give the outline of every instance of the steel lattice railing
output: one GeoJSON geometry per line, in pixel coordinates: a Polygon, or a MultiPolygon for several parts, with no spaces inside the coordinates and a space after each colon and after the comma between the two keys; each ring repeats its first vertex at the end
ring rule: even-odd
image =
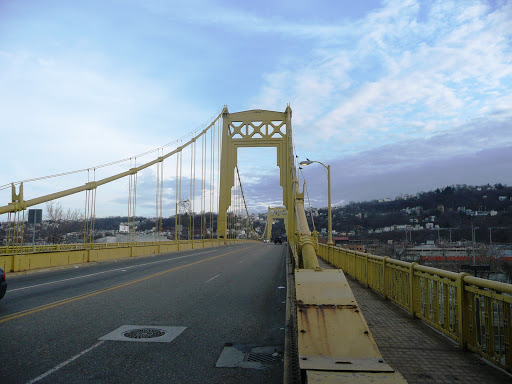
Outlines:
{"type": "Polygon", "coordinates": [[[459,347],[469,349],[477,353],[490,362],[512,373],[512,285],[480,278],[473,277],[466,273],[456,273],[393,259],[336,247],[329,247],[319,243],[319,256],[334,265],[409,312],[413,316],[417,317],[459,343],[459,347]]]}

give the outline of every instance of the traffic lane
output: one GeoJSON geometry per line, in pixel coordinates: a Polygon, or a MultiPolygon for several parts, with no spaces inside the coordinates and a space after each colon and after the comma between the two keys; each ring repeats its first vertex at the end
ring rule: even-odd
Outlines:
{"type": "Polygon", "coordinates": [[[125,267],[119,267],[115,264],[110,263],[101,267],[99,271],[83,275],[69,270],[69,277],[62,275],[56,280],[53,276],[44,281],[39,276],[37,284],[18,287],[14,284],[10,284],[9,295],[0,304],[0,323],[3,317],[25,310],[83,294],[103,289],[154,273],[175,265],[181,265],[191,260],[201,259],[220,252],[219,250],[189,252],[187,255],[169,254],[163,259],[148,262],[139,260],[135,263],[123,263],[125,267]]]}
{"type": "Polygon", "coordinates": [[[171,253],[155,258],[148,258],[103,264],[93,268],[82,269],[78,271],[74,268],[62,271],[57,275],[50,273],[45,276],[41,273],[34,279],[24,279],[20,282],[15,279],[9,279],[8,295],[0,303],[0,320],[4,317],[20,311],[28,310],[36,307],[90,292],[103,289],[161,271],[173,266],[177,266],[224,252],[230,249],[237,249],[240,245],[188,251],[181,253],[171,253]]]}
{"type": "Polygon", "coordinates": [[[82,382],[87,380],[104,382],[236,382],[269,382],[277,376],[277,383],[282,379],[282,374],[272,374],[267,370],[262,371],[213,368],[225,342],[282,344],[284,336],[284,289],[277,288],[284,285],[283,246],[270,247],[261,245],[249,250],[245,249],[222,257],[72,303],[1,324],[4,334],[12,335],[1,352],[4,360],[10,362],[1,374],[7,382],[25,382],[47,371],[96,344],[98,338],[123,325],[170,325],[187,326],[186,331],[170,344],[148,343],[106,342],[40,382],[82,382]]]}
{"type": "MultiPolygon", "coordinates": [[[[115,291],[101,292],[95,296],[63,305],[65,306],[51,308],[40,312],[29,314],[20,318],[13,319],[0,324],[0,328],[3,334],[16,335],[14,339],[10,338],[7,344],[3,344],[1,352],[5,359],[13,364],[20,363],[14,370],[15,374],[9,376],[9,382],[18,378],[18,374],[22,375],[26,372],[30,372],[33,367],[31,362],[37,362],[42,365],[48,359],[48,365],[53,363],[53,357],[60,358],[65,356],[66,347],[74,350],[76,345],[74,341],[68,344],[67,341],[68,335],[77,336],[86,335],[85,330],[94,328],[95,322],[105,322],[105,315],[120,306],[113,302],[109,302],[108,294],[115,291]],[[82,310],[80,306],[84,304],[94,303],[89,309],[82,310]],[[9,351],[9,342],[15,342],[11,346],[13,350],[9,351]],[[58,315],[64,313],[63,317],[58,315]]],[[[146,297],[127,307],[121,306],[129,312],[137,313],[140,302],[144,302],[150,296],[150,292],[146,292],[146,297]]],[[[125,291],[126,287],[122,287],[119,294],[121,298],[125,294],[130,294],[130,289],[125,291]]],[[[225,255],[234,252],[233,250],[226,250],[225,255]]],[[[2,370],[7,369],[6,366],[1,366],[2,370]]]]}

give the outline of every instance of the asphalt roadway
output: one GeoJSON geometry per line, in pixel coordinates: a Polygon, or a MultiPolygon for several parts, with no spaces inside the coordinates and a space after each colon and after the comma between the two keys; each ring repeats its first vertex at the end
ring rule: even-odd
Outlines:
{"type": "Polygon", "coordinates": [[[282,383],[283,376],[282,347],[284,343],[285,301],[285,246],[259,243],[200,249],[132,259],[127,259],[19,275],[8,275],[8,289],[5,298],[0,301],[0,383],[199,383],[282,383]],[[274,362],[263,364],[260,369],[246,368],[217,368],[216,362],[227,343],[255,346],[277,346],[281,349],[273,355],[274,362]],[[163,327],[187,327],[171,342],[143,342],[98,340],[125,324],[154,328],[163,327]]]}

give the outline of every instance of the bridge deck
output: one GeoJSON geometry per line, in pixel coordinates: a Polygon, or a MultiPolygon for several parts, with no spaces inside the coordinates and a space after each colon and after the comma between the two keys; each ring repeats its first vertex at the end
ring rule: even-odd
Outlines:
{"type": "MultiPolygon", "coordinates": [[[[385,300],[379,295],[349,276],[346,277],[382,355],[389,365],[400,372],[409,383],[494,383],[512,383],[512,377],[498,369],[489,365],[472,352],[462,352],[455,343],[429,327],[418,319],[413,319],[404,311],[390,301],[385,300]]],[[[332,268],[324,262],[320,261],[322,268],[332,268]]]]}

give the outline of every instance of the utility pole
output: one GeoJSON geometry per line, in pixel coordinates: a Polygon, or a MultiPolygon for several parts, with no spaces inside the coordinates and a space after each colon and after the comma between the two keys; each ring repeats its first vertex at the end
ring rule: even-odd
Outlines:
{"type": "Polygon", "coordinates": [[[475,233],[478,228],[479,230],[479,227],[474,227],[472,221],[472,249],[473,265],[476,265],[475,260],[475,233]]]}

